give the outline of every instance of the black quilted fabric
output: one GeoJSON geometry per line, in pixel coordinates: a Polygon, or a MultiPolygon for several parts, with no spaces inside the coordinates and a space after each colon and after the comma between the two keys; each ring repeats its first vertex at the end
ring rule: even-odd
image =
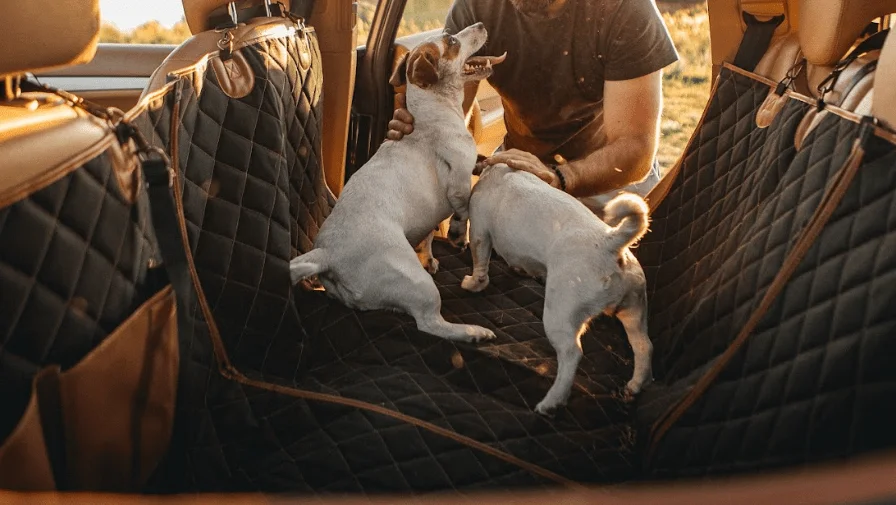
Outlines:
{"type": "MultiPolygon", "coordinates": [[[[315,360],[309,372],[298,381],[281,378],[294,375],[295,359],[270,353],[262,372],[248,368],[240,370],[252,378],[283,386],[365,401],[439,426],[574,481],[605,482],[630,478],[637,462],[632,450],[635,441],[627,407],[614,394],[631,372],[631,353],[616,321],[600,318],[582,340],[585,352],[578,383],[568,407],[551,420],[530,411],[551,385],[555,364],[539,319],[544,288],[532,281],[520,279],[498,260],[491,269],[492,283],[483,302],[475,303],[458,291],[460,277],[472,267],[468,253],[452,254],[445,243],[437,243],[437,253],[446,270],[437,275],[448,320],[483,323],[500,335],[495,345],[457,345],[417,331],[411,317],[388,312],[354,312],[318,292],[300,292],[297,299],[315,360]]],[[[184,389],[180,422],[187,426],[175,449],[186,451],[185,461],[169,473],[190,479],[181,484],[192,490],[246,490],[322,492],[437,491],[520,486],[557,486],[557,481],[438,433],[375,412],[299,398],[222,378],[212,361],[207,337],[197,332],[189,345],[194,357],[182,382],[184,389]]]]}
{"type": "Polygon", "coordinates": [[[319,69],[304,74],[291,56],[267,72],[261,63],[274,55],[293,55],[294,39],[273,39],[242,49],[256,72],[256,90],[240,101],[226,98],[209,72],[197,98],[190,78],[181,79],[160,110],[145,112],[136,122],[157,144],[170,151],[172,117],[176,98],[180,95],[178,167],[184,175],[184,206],[199,276],[216,318],[230,360],[240,373],[262,384],[248,384],[221,375],[201,313],[192,306],[194,326],[181,333],[183,364],[176,439],[169,460],[154,482],[157,490],[243,490],[336,492],[460,490],[485,487],[557,485],[559,481],[607,482],[629,478],[635,465],[629,409],[615,394],[631,374],[631,353],[619,323],[611,319],[598,319],[583,340],[585,354],[569,408],[550,421],[531,411],[551,385],[557,361],[540,325],[544,287],[515,275],[500,261],[492,263],[491,285],[484,294],[472,295],[460,290],[460,280],[471,268],[469,253],[459,253],[443,243],[435,245],[443,270],[436,275],[447,319],[490,326],[499,336],[497,342],[479,346],[455,344],[418,332],[410,317],[390,312],[353,312],[319,292],[289,291],[288,259],[306,249],[333,202],[319,168],[319,69]],[[357,400],[387,409],[387,413],[296,397],[297,389],[357,400]],[[416,421],[398,420],[397,415],[411,416],[416,421]],[[447,436],[427,423],[457,435],[447,436]]]}
{"type": "MultiPolygon", "coordinates": [[[[651,216],[651,231],[636,251],[647,275],[650,306],[649,333],[654,342],[656,375],[670,382],[705,364],[727,347],[776,273],[790,244],[791,233],[809,217],[818,201],[806,202],[806,195],[790,192],[783,207],[771,198],[780,190],[781,181],[795,154],[793,139],[796,127],[810,106],[795,100],[789,102],[771,126],[763,129],[756,127],[754,114],[769,92],[768,86],[743,75],[724,69],[700,129],[686,154],[677,180],[666,198],[651,216]],[[769,207],[788,218],[770,227],[767,222],[769,207]],[[798,203],[808,207],[794,216],[798,203]]],[[[823,187],[826,174],[819,180],[823,187]]]]}
{"type": "MultiPolygon", "coordinates": [[[[653,475],[663,477],[741,471],[837,458],[896,445],[892,430],[896,417],[891,400],[896,392],[896,373],[892,366],[896,317],[888,308],[895,296],[896,188],[896,149],[891,143],[874,137],[862,167],[835,213],[757,329],[712,385],[661,440],[650,468],[653,475]]],[[[768,130],[756,129],[752,113],[737,103],[759,103],[769,87],[725,69],[703,130],[719,124],[719,140],[692,144],[675,188],[657,210],[653,228],[660,233],[639,250],[641,260],[653,266],[651,335],[660,351],[666,385],[655,390],[638,415],[646,427],[673,402],[682,397],[733,339],[764,293],[806,222],[817,208],[822,195],[850,153],[860,125],[831,114],[807,139],[801,151],[793,151],[793,123],[808,106],[793,99],[768,130]],[[737,156],[738,145],[754,146],[737,156]],[[669,298],[677,286],[679,299],[669,298]],[[766,137],[773,142],[755,143],[766,137]]]]}
{"type": "MultiPolygon", "coordinates": [[[[243,358],[265,354],[280,344],[278,351],[298,360],[302,352],[302,329],[295,310],[288,273],[288,262],[300,251],[309,250],[319,225],[328,214],[334,200],[325,185],[320,162],[320,125],[322,110],[320,56],[316,40],[310,31],[314,65],[304,71],[298,61],[300,39],[294,36],[263,41],[241,50],[255,74],[255,86],[247,96],[238,100],[229,98],[221,89],[214,72],[205,72],[201,93],[197,94],[190,79],[182,79],[177,123],[183,204],[190,243],[202,285],[235,364],[244,364],[243,358]]],[[[168,149],[171,137],[171,114],[177,97],[169,93],[164,108],[142,115],[136,123],[143,130],[154,132],[154,143],[168,149]]]]}
{"type": "Polygon", "coordinates": [[[65,370],[80,361],[152,294],[147,283],[147,271],[153,248],[145,197],[132,206],[122,196],[108,153],[102,153],[54,183],[5,208],[0,209],[0,406],[0,442],[9,434],[23,412],[30,394],[32,377],[44,366],[57,363],[65,370]]]}

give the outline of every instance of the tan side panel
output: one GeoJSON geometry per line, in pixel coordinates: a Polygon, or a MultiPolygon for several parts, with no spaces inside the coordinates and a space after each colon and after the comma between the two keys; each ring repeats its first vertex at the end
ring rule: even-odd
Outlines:
{"type": "Polygon", "coordinates": [[[322,142],[323,160],[326,181],[331,191],[338,196],[344,185],[346,152],[351,102],[354,89],[355,79],[357,37],[356,16],[351,0],[316,0],[309,24],[315,27],[318,36],[323,65],[324,99],[323,138],[322,142]]]}
{"type": "Polygon", "coordinates": [[[52,183],[108,147],[114,137],[100,121],[77,111],[66,105],[52,104],[41,107],[36,106],[47,97],[40,94],[26,94],[24,100],[0,107],[0,157],[3,169],[0,173],[0,209],[52,183]],[[33,104],[36,108],[32,109],[27,104],[33,104]],[[32,97],[40,100],[29,101],[32,97]]]}
{"type": "Polygon", "coordinates": [[[875,77],[874,96],[872,108],[872,114],[889,127],[896,130],[896,83],[896,47],[896,37],[890,35],[881,52],[875,77]]]}

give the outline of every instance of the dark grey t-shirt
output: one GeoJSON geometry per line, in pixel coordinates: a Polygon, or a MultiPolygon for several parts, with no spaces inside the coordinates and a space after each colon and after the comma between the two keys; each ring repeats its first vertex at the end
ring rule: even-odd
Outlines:
{"type": "Polygon", "coordinates": [[[607,140],[603,130],[603,90],[605,81],[625,80],[643,76],[663,68],[677,60],[678,56],[664,23],[653,0],[569,0],[554,18],[529,16],[516,10],[508,0],[455,0],[446,22],[446,29],[452,34],[481,21],[488,31],[489,40],[479,54],[498,55],[507,50],[507,60],[495,68],[488,82],[501,94],[508,133],[505,139],[505,147],[528,151],[549,162],[557,153],[570,160],[578,159],[603,146],[607,140]]]}

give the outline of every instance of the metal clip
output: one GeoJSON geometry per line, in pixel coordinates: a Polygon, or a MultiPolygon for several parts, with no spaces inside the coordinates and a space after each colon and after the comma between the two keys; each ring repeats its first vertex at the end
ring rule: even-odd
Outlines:
{"type": "Polygon", "coordinates": [[[264,5],[267,18],[268,17],[272,17],[271,0],[264,0],[264,5]]]}
{"type": "Polygon", "coordinates": [[[229,2],[227,5],[227,10],[230,17],[234,26],[238,25],[238,13],[237,8],[235,2],[229,2]]]}

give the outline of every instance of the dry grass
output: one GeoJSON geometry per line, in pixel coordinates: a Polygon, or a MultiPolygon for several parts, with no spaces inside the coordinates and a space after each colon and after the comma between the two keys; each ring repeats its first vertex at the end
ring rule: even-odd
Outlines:
{"type": "Polygon", "coordinates": [[[679,61],[666,70],[664,77],[664,106],[661,125],[661,138],[657,157],[662,168],[667,171],[678,159],[685,147],[700,118],[709,95],[711,83],[711,61],[708,16],[705,2],[701,2],[696,5],[675,8],[669,7],[663,8],[663,16],[669,31],[680,57],[679,61]]]}

